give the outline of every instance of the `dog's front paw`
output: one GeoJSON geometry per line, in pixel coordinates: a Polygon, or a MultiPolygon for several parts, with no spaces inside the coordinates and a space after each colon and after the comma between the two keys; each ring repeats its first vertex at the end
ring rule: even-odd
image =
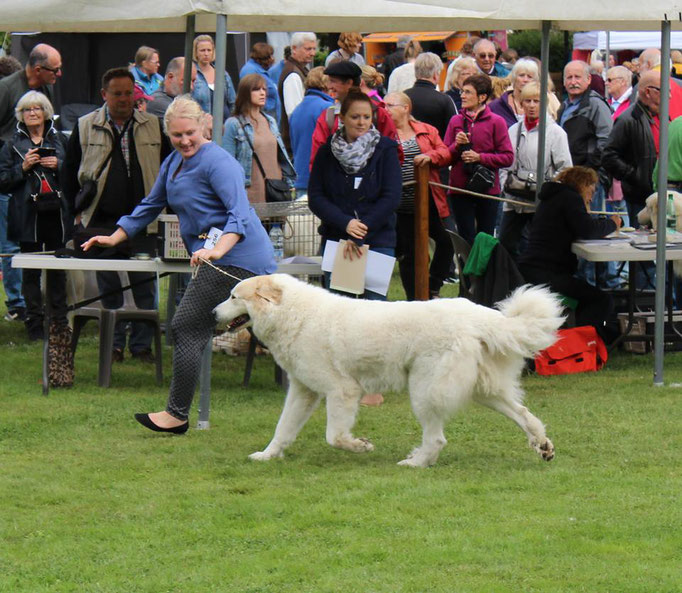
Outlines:
{"type": "Polygon", "coordinates": [[[414,457],[409,457],[397,463],[397,465],[405,467],[413,467],[417,468],[428,467],[428,464],[419,463],[414,457]]]}
{"type": "Polygon", "coordinates": [[[555,451],[553,443],[547,438],[541,443],[533,443],[532,446],[536,452],[540,455],[543,460],[547,461],[551,461],[555,455],[555,451]]]}
{"type": "Polygon", "coordinates": [[[270,460],[274,458],[283,458],[283,452],[278,453],[274,453],[265,451],[261,451],[259,452],[255,452],[249,455],[248,458],[253,461],[266,461],[270,460]]]}
{"type": "Polygon", "coordinates": [[[397,463],[399,466],[425,468],[434,464],[437,459],[437,453],[435,457],[426,455],[420,448],[416,448],[403,460],[397,463]]]}
{"type": "Polygon", "coordinates": [[[374,450],[374,446],[367,438],[354,438],[350,439],[336,439],[333,444],[334,447],[350,451],[356,453],[370,452],[374,450]]]}

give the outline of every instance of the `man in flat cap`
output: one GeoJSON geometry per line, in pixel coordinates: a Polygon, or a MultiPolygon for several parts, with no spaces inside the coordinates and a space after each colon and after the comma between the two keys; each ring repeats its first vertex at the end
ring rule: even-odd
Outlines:
{"type": "MultiPolygon", "coordinates": [[[[335,132],[338,127],[341,104],[352,87],[359,87],[362,70],[357,64],[346,60],[340,60],[330,64],[323,72],[329,77],[329,87],[337,99],[334,105],[324,110],[318,118],[313,135],[310,161],[311,167],[319,147],[326,142],[329,136],[335,132]]],[[[398,141],[397,129],[383,103],[371,97],[373,106],[373,124],[382,135],[398,141]]]]}

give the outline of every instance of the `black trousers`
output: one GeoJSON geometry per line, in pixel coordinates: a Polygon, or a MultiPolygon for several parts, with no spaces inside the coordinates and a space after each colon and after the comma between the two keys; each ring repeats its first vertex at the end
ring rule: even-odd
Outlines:
{"type": "MultiPolygon", "coordinates": [[[[435,203],[430,198],[429,203],[429,236],[435,241],[435,248],[429,270],[429,290],[431,294],[438,293],[449,273],[454,253],[452,244],[440,218],[435,203]]],[[[408,301],[414,300],[415,296],[415,221],[413,213],[405,213],[397,212],[397,218],[396,231],[397,235],[396,256],[398,260],[400,276],[408,301]]]]}
{"type": "Polygon", "coordinates": [[[471,245],[473,244],[476,234],[482,232],[494,235],[498,209],[501,203],[491,199],[479,198],[461,194],[452,194],[452,204],[454,212],[454,216],[458,231],[456,232],[461,236],[471,245]]]}
{"type": "MultiPolygon", "coordinates": [[[[34,242],[20,242],[20,252],[25,253],[31,253],[39,251],[49,251],[58,249],[64,246],[62,239],[62,225],[59,212],[54,213],[39,214],[36,221],[37,226],[36,233],[38,241],[34,242]]],[[[41,289],[41,269],[23,269],[22,292],[26,305],[26,327],[30,330],[42,327],[44,315],[43,303],[41,289]]],[[[62,270],[49,270],[47,274],[47,294],[49,295],[52,312],[52,319],[61,325],[67,325],[66,273],[62,270]]]]}
{"type": "Polygon", "coordinates": [[[527,237],[529,229],[533,219],[534,213],[518,213],[513,210],[503,212],[499,238],[500,242],[516,263],[522,251],[522,245],[523,239],[527,237]]]}

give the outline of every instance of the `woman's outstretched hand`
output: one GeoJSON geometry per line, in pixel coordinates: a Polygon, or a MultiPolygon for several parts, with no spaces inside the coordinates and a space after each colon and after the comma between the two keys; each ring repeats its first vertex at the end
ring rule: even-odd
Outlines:
{"type": "Polygon", "coordinates": [[[98,235],[93,237],[92,237],[85,242],[81,244],[81,249],[84,251],[88,251],[91,247],[95,246],[106,247],[114,247],[117,243],[113,240],[111,235],[98,235]]]}

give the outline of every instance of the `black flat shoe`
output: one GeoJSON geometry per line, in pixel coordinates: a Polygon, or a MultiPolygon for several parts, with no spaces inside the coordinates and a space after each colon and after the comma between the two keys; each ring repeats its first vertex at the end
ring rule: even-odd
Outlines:
{"type": "Polygon", "coordinates": [[[187,432],[189,425],[188,421],[181,425],[170,428],[164,428],[157,425],[150,419],[148,413],[135,413],[135,418],[140,424],[153,431],[176,434],[183,434],[187,432]]]}

